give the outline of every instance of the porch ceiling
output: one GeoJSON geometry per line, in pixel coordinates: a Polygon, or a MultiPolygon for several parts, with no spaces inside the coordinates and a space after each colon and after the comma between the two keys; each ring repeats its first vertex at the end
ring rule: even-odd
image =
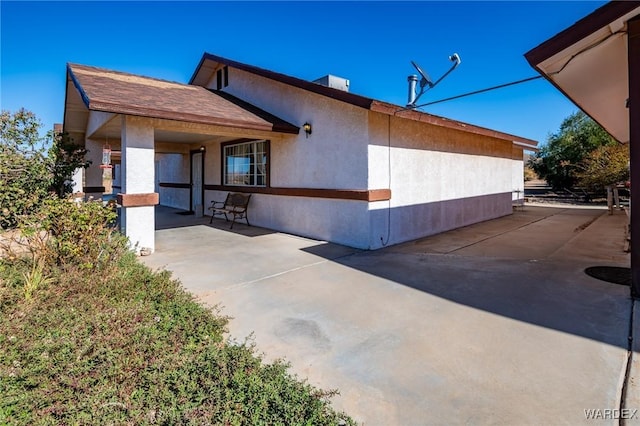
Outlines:
{"type": "MultiPolygon", "coordinates": [[[[171,130],[159,128],[154,128],[154,139],[157,142],[196,144],[216,142],[224,142],[236,139],[239,136],[228,136],[216,134],[193,132],[189,131],[171,130]]],[[[107,139],[115,142],[121,140],[121,120],[117,117],[108,122],[91,135],[92,138],[99,140],[107,139]]]]}
{"type": "Polygon", "coordinates": [[[525,54],[529,63],[578,106],[602,126],[619,141],[625,143],[629,142],[629,116],[627,105],[629,93],[627,20],[640,14],[640,2],[633,2],[611,2],[557,35],[525,54]]]}

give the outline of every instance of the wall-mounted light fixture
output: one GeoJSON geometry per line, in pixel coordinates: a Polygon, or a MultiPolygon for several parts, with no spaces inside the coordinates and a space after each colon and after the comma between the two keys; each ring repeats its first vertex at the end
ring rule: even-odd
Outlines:
{"type": "Polygon", "coordinates": [[[306,122],[302,125],[303,130],[305,131],[307,139],[312,133],[312,127],[310,123],[306,122]]]}
{"type": "Polygon", "coordinates": [[[205,150],[205,146],[203,145],[201,146],[200,146],[199,150],[202,152],[206,151],[205,150]]]}

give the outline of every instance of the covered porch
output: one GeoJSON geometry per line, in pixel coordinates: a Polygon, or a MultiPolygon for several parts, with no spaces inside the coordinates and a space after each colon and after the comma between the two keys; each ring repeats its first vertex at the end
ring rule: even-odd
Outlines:
{"type": "Polygon", "coordinates": [[[113,191],[121,208],[121,228],[136,248],[151,252],[155,250],[155,225],[154,206],[161,204],[200,214],[207,200],[206,190],[223,189],[221,151],[223,144],[233,141],[278,141],[299,133],[298,127],[228,94],[199,87],[80,65],[69,64],[67,68],[67,88],[66,92],[64,130],[76,141],[83,141],[88,151],[87,157],[91,164],[84,174],[83,189],[86,197],[102,198],[105,193],[103,182],[103,148],[108,147],[116,154],[112,158],[113,191]]]}

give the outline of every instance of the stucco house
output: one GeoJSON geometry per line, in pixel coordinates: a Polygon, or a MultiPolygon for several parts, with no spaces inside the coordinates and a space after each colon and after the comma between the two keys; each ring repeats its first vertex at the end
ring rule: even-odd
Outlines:
{"type": "Polygon", "coordinates": [[[536,150],[536,141],[448,119],[350,93],[347,80],[331,76],[312,82],[205,53],[187,85],[82,65],[68,64],[64,128],[75,140],[84,141],[93,165],[86,170],[84,192],[97,197],[103,193],[100,164],[103,145],[108,144],[118,153],[114,176],[122,211],[122,226],[133,243],[154,250],[154,205],[159,204],[206,214],[211,200],[223,200],[229,191],[253,193],[249,207],[250,224],[363,249],[376,249],[512,213],[512,201],[523,188],[523,150],[536,150]]]}

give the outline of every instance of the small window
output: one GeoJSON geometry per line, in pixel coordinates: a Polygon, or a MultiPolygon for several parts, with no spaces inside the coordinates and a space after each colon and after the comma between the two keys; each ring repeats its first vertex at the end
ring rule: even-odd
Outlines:
{"type": "Polygon", "coordinates": [[[221,90],[223,87],[227,87],[229,83],[228,70],[228,66],[223,67],[225,68],[219,69],[216,73],[216,90],[221,90]]]}
{"type": "Polygon", "coordinates": [[[228,144],[222,146],[223,154],[223,184],[230,186],[251,186],[264,187],[268,186],[268,141],[264,140],[228,144]]]}

